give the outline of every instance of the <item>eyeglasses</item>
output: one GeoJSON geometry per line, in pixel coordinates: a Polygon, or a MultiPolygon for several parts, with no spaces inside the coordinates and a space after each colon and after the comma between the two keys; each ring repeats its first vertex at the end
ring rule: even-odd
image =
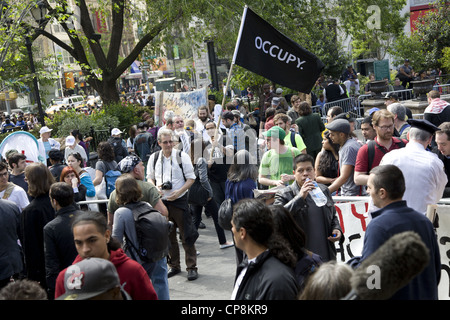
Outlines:
{"type": "Polygon", "coordinates": [[[171,140],[167,141],[162,141],[161,143],[166,145],[167,144],[171,144],[174,142],[171,140]]]}
{"type": "Polygon", "coordinates": [[[376,126],[382,130],[384,130],[384,131],[392,129],[394,126],[392,125],[388,126],[376,126]]]}

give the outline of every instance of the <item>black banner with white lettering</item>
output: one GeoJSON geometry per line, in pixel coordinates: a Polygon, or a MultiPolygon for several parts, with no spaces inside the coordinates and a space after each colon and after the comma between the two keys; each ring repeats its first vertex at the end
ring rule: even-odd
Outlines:
{"type": "Polygon", "coordinates": [[[251,10],[245,6],[242,20],[240,33],[238,37],[233,60],[234,63],[246,69],[264,77],[282,86],[305,93],[310,93],[324,66],[323,62],[314,55],[281,33],[251,10]]]}

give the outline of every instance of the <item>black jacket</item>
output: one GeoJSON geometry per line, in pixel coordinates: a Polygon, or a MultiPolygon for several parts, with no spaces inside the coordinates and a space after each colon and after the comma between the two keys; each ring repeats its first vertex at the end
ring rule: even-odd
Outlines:
{"type": "MultiPolygon", "coordinates": [[[[267,250],[258,256],[254,263],[250,263],[244,277],[241,282],[235,298],[237,300],[293,300],[297,299],[298,289],[297,283],[292,269],[284,264],[276,258],[267,250]]],[[[247,263],[247,256],[243,262],[238,266],[236,280],[247,263]]]]}
{"type": "Polygon", "coordinates": [[[55,218],[55,212],[50,202],[50,199],[48,193],[47,194],[41,195],[33,199],[28,206],[23,209],[21,216],[21,233],[19,236],[21,242],[24,250],[24,256],[26,263],[26,267],[27,277],[31,280],[41,282],[41,284],[45,289],[45,263],[44,252],[43,229],[46,224],[55,218]]]}
{"type": "MultiPolygon", "coordinates": [[[[298,196],[300,189],[297,183],[295,182],[276,193],[275,198],[274,205],[281,205],[288,210],[299,225],[303,229],[307,235],[314,230],[306,229],[307,223],[304,218],[306,212],[308,212],[309,207],[306,201],[302,197],[298,196]]],[[[318,185],[328,199],[328,202],[322,208],[327,230],[326,231],[327,235],[331,236],[333,230],[336,229],[340,231],[342,235],[339,241],[341,244],[344,240],[344,235],[340,226],[339,219],[338,219],[334,203],[329,190],[325,185],[319,183],[318,185]]],[[[328,252],[333,253],[336,257],[336,247],[334,243],[327,240],[328,246],[328,252]]]]}
{"type": "Polygon", "coordinates": [[[61,271],[72,264],[77,255],[77,251],[74,242],[71,225],[74,216],[79,212],[75,206],[76,205],[71,205],[62,208],[56,212],[56,218],[45,225],[44,230],[45,264],[47,285],[50,293],[54,290],[57,277],[61,271]]]}

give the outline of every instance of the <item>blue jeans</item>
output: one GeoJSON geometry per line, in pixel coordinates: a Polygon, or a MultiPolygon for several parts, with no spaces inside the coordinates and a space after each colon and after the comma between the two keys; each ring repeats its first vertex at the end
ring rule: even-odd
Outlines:
{"type": "Polygon", "coordinates": [[[169,293],[169,289],[167,273],[168,273],[167,266],[167,258],[165,257],[153,263],[147,263],[143,265],[144,268],[147,272],[152,282],[154,288],[159,300],[170,300],[169,293]]]}

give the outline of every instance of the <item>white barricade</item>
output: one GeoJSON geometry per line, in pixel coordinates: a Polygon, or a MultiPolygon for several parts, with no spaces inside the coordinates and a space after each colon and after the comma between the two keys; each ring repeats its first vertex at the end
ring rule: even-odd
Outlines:
{"type": "MultiPolygon", "coordinates": [[[[343,262],[347,261],[354,256],[360,256],[362,252],[365,231],[370,220],[363,215],[367,212],[369,203],[367,197],[334,197],[335,200],[346,201],[351,201],[353,202],[339,202],[335,205],[338,217],[346,240],[341,244],[336,244],[337,252],[337,260],[343,262]],[[359,198],[360,201],[354,201],[359,198]]],[[[439,300],[450,300],[450,205],[438,205],[436,211],[439,218],[439,226],[436,230],[440,252],[441,262],[441,277],[438,289],[439,300]]],[[[450,204],[450,200],[443,199],[438,203],[445,203],[450,204]]]]}

